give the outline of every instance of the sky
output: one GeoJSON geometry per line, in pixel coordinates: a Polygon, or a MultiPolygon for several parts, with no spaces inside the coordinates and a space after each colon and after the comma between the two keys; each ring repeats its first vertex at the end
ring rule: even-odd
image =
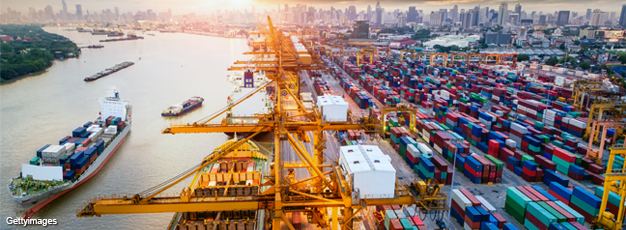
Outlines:
{"type": "MultiPolygon", "coordinates": [[[[173,15],[190,13],[194,12],[199,14],[212,13],[216,10],[249,9],[254,5],[257,11],[265,9],[275,9],[280,5],[288,4],[292,6],[299,4],[311,5],[317,8],[329,9],[331,6],[342,10],[352,5],[356,6],[358,11],[365,11],[368,5],[375,7],[377,1],[355,0],[235,0],[66,0],[69,13],[75,13],[75,4],[81,4],[83,9],[92,12],[99,12],[105,9],[112,9],[117,6],[121,13],[143,11],[147,9],[152,9],[156,12],[164,12],[171,8],[173,15]]],[[[508,9],[512,11],[517,3],[522,4],[522,9],[529,13],[533,11],[549,13],[560,10],[568,10],[578,12],[585,12],[588,8],[620,13],[622,6],[626,1],[614,0],[529,0],[523,1],[469,0],[453,0],[449,1],[439,0],[380,0],[381,5],[387,12],[395,9],[408,10],[408,6],[416,6],[418,10],[426,12],[442,9],[451,9],[454,5],[458,5],[460,9],[468,9],[476,6],[487,7],[495,10],[503,2],[508,4],[508,9]]],[[[55,13],[59,12],[62,8],[62,0],[0,0],[1,13],[6,11],[8,7],[23,13],[27,13],[30,6],[38,10],[42,9],[48,5],[52,6],[55,13]]]]}

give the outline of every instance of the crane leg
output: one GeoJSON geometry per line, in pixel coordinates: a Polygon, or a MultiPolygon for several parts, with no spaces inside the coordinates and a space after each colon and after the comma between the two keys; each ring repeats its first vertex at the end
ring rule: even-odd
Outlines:
{"type": "Polygon", "coordinates": [[[333,207],[332,210],[332,217],[331,226],[331,230],[338,230],[338,207],[333,207]]]}

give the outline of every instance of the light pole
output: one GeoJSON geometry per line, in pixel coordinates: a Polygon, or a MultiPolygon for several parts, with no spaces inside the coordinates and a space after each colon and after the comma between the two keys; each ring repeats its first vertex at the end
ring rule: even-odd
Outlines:
{"type": "MultiPolygon", "coordinates": [[[[450,220],[452,208],[451,201],[452,203],[452,197],[454,182],[454,178],[456,167],[456,157],[457,153],[454,153],[453,162],[453,167],[452,171],[451,186],[449,195],[449,199],[450,209],[451,209],[448,214],[448,225],[451,226],[451,220],[450,220]]],[[[460,141],[458,140],[454,140],[450,143],[459,144],[460,144],[460,141]]]]}

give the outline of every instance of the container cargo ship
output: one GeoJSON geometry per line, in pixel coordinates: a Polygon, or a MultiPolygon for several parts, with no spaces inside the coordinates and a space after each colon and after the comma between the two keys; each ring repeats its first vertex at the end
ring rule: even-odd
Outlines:
{"type": "Polygon", "coordinates": [[[195,96],[180,104],[173,105],[166,109],[160,114],[163,116],[177,116],[182,115],[201,106],[204,100],[202,97],[199,97],[195,96]]]}
{"type": "MultiPolygon", "coordinates": [[[[267,114],[271,113],[273,106],[274,86],[269,86],[264,89],[262,89],[241,103],[227,111],[226,116],[226,120],[228,124],[253,124],[259,121],[255,115],[256,114],[267,114]]],[[[254,91],[266,84],[269,80],[266,76],[264,72],[253,72],[250,70],[243,72],[236,72],[232,75],[228,75],[228,81],[235,85],[235,89],[231,95],[227,99],[228,106],[231,106],[239,100],[244,98],[254,91]]],[[[231,137],[235,134],[233,133],[225,133],[231,137]]],[[[238,133],[238,135],[246,136],[246,133],[238,133]]]]}
{"type": "Polygon", "coordinates": [[[93,75],[84,79],[84,81],[88,82],[90,81],[94,81],[98,79],[109,75],[118,71],[126,68],[135,64],[133,63],[135,62],[127,61],[116,65],[103,71],[93,75]]]}
{"type": "MultiPolygon", "coordinates": [[[[196,197],[205,197],[221,199],[243,199],[260,194],[267,188],[262,186],[266,173],[270,173],[267,157],[261,153],[257,145],[250,140],[243,144],[218,160],[197,172],[191,184],[192,191],[190,192],[196,197]]],[[[203,212],[179,212],[175,214],[169,225],[168,229],[173,230],[188,229],[187,226],[195,226],[199,229],[234,229],[245,230],[264,229],[265,210],[241,210],[239,211],[203,212]]],[[[214,153],[225,147],[236,143],[237,139],[232,139],[223,143],[213,151],[214,153]]]]}
{"type": "Polygon", "coordinates": [[[135,40],[144,39],[144,37],[135,35],[133,34],[128,34],[126,38],[118,38],[110,39],[100,40],[100,42],[107,42],[124,41],[135,40]]]}
{"type": "Polygon", "coordinates": [[[113,95],[97,100],[101,105],[100,116],[94,121],[90,121],[74,130],[71,136],[67,136],[61,139],[58,145],[46,145],[37,151],[36,156],[27,164],[22,164],[20,175],[12,179],[8,185],[8,189],[14,200],[26,209],[25,218],[29,218],[46,205],[85,182],[97,174],[124,141],[131,128],[131,112],[132,108],[128,101],[120,99],[118,91],[114,91],[113,95]]]}

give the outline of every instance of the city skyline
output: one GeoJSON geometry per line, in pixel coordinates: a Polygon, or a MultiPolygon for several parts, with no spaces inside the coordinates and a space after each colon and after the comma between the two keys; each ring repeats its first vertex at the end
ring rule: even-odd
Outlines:
{"type": "MultiPolygon", "coordinates": [[[[67,0],[66,3],[69,7],[68,13],[75,13],[75,5],[80,4],[83,10],[89,10],[93,12],[98,12],[119,7],[121,12],[133,12],[151,9],[157,12],[161,12],[172,9],[176,15],[189,13],[208,14],[221,10],[248,10],[254,7],[258,10],[271,10],[286,4],[296,5],[301,4],[326,9],[331,7],[342,9],[355,6],[357,12],[366,11],[368,5],[374,7],[378,1],[362,1],[358,0],[336,1],[326,0],[310,1],[306,0],[286,1],[262,0],[185,0],[179,1],[157,0],[137,0],[129,2],[120,0],[98,1],[93,0],[81,1],[67,0]]],[[[425,12],[436,11],[440,9],[450,9],[456,5],[461,9],[471,9],[477,6],[495,9],[502,3],[508,4],[513,11],[515,4],[520,4],[525,11],[543,11],[547,13],[563,10],[585,13],[589,8],[598,9],[608,12],[614,12],[619,11],[624,3],[622,1],[600,0],[584,1],[580,0],[570,1],[559,0],[551,1],[503,1],[481,0],[446,1],[434,1],[430,0],[418,1],[399,0],[387,1],[379,1],[382,7],[388,10],[405,10],[412,6],[425,12]]],[[[50,5],[56,14],[64,8],[61,0],[34,0],[26,2],[25,1],[3,1],[1,13],[6,13],[8,8],[21,13],[27,13],[30,7],[37,9],[42,9],[50,5]]]]}

